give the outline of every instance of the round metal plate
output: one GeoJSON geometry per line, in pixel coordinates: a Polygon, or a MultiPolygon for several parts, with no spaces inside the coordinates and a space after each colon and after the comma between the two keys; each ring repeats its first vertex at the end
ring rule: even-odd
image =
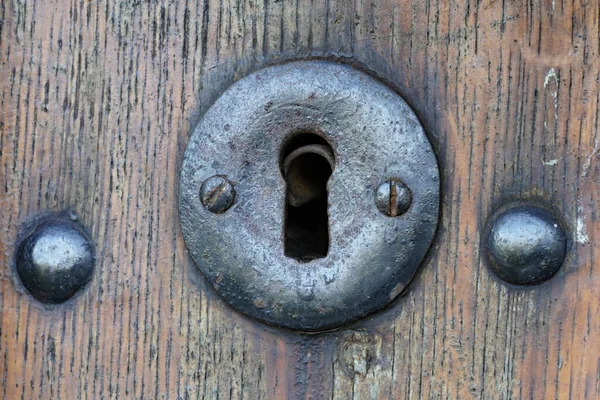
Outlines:
{"type": "Polygon", "coordinates": [[[271,324],[306,331],[332,329],[362,317],[386,305],[400,294],[415,274],[433,239],[438,219],[439,197],[439,172],[432,148],[416,116],[404,100],[388,87],[369,76],[346,65],[319,61],[305,61],[266,68],[243,78],[228,89],[206,113],[192,134],[186,150],[180,177],[180,217],[185,242],[194,261],[213,286],[232,306],[246,314],[271,324]],[[284,235],[286,184],[280,169],[280,155],[286,143],[298,132],[314,132],[325,138],[334,151],[335,167],[328,182],[329,250],[326,257],[303,263],[284,255],[284,235]],[[379,211],[375,202],[377,187],[390,178],[401,180],[411,190],[412,202],[405,214],[390,218],[379,211]],[[235,187],[235,202],[227,212],[217,215],[204,208],[198,192],[205,180],[214,176],[226,177],[235,187]]]}

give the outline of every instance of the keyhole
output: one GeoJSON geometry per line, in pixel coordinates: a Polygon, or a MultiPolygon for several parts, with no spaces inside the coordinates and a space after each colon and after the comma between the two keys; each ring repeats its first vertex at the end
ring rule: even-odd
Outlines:
{"type": "Polygon", "coordinates": [[[310,133],[304,133],[295,136],[285,147],[282,153],[282,172],[287,184],[286,195],[284,238],[284,251],[286,256],[303,263],[309,262],[315,259],[326,257],[329,249],[329,237],[327,183],[332,173],[335,164],[333,152],[327,141],[320,136],[310,133]]]}

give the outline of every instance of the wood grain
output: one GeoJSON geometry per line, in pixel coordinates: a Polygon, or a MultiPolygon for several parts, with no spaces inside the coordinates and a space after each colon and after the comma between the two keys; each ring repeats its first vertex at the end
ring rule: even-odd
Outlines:
{"type": "Polygon", "coordinates": [[[600,135],[600,1],[559,0],[386,0],[382,1],[252,0],[7,0],[0,3],[0,399],[202,398],[207,399],[378,399],[397,398],[576,399],[600,397],[600,265],[594,261],[600,239],[600,135]],[[186,253],[179,228],[177,205],[178,168],[191,129],[214,99],[234,81],[259,67],[298,58],[329,58],[359,66],[390,84],[414,107],[434,144],[442,173],[442,215],[436,242],[408,293],[387,310],[338,332],[307,337],[263,326],[233,311],[208,287],[186,253]],[[555,208],[569,229],[571,240],[568,258],[559,274],[547,283],[529,288],[508,287],[489,273],[480,250],[480,234],[494,208],[511,199],[541,201],[555,208]],[[22,226],[42,213],[72,209],[92,233],[97,249],[97,268],[90,286],[68,304],[43,307],[22,289],[11,268],[15,245],[22,226]]]}

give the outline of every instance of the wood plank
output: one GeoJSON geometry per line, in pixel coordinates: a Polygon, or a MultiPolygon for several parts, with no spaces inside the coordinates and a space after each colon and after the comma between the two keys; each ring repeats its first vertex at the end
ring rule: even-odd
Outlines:
{"type": "Polygon", "coordinates": [[[595,398],[600,396],[600,274],[595,258],[599,234],[600,1],[479,1],[399,0],[371,1],[310,0],[60,1],[8,0],[0,4],[0,398],[59,398],[341,398],[595,398]],[[227,86],[252,70],[286,60],[313,57],[340,60],[361,67],[394,87],[415,108],[436,150],[442,173],[442,216],[436,242],[408,293],[387,310],[338,332],[306,336],[262,326],[232,310],[209,288],[187,255],[180,231],[177,210],[178,169],[188,136],[201,115],[227,86]],[[557,209],[570,230],[571,246],[564,268],[548,283],[524,289],[505,286],[487,270],[480,248],[480,234],[494,208],[513,198],[541,199],[557,209]],[[69,209],[75,211],[96,241],[98,263],[93,281],[81,295],[61,307],[43,307],[22,290],[11,269],[15,246],[21,227],[40,213],[69,209]]]}

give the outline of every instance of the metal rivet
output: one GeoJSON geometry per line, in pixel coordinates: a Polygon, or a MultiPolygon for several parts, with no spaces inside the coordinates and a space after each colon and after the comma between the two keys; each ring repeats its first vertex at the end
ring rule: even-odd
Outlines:
{"type": "Polygon", "coordinates": [[[410,207],[412,200],[412,196],[409,188],[401,181],[397,179],[389,179],[378,187],[375,197],[375,203],[378,209],[385,215],[393,217],[399,216],[405,213],[410,207]]]}
{"type": "Polygon", "coordinates": [[[204,181],[200,190],[200,198],[205,208],[212,213],[219,214],[223,213],[231,207],[235,199],[235,191],[232,184],[226,179],[220,176],[214,176],[204,181]]]}
{"type": "Polygon", "coordinates": [[[91,279],[94,267],[94,250],[82,227],[68,217],[47,218],[39,223],[31,233],[21,241],[18,246],[16,258],[16,267],[20,280],[32,295],[41,301],[48,303],[62,303],[71,297],[91,279]]]}
{"type": "Polygon", "coordinates": [[[564,261],[567,245],[566,235],[556,218],[549,212],[541,208],[533,206],[518,206],[507,210],[492,218],[492,222],[487,233],[486,245],[491,268],[500,278],[509,283],[520,285],[529,285],[541,282],[548,279],[554,275],[564,261]]]}

